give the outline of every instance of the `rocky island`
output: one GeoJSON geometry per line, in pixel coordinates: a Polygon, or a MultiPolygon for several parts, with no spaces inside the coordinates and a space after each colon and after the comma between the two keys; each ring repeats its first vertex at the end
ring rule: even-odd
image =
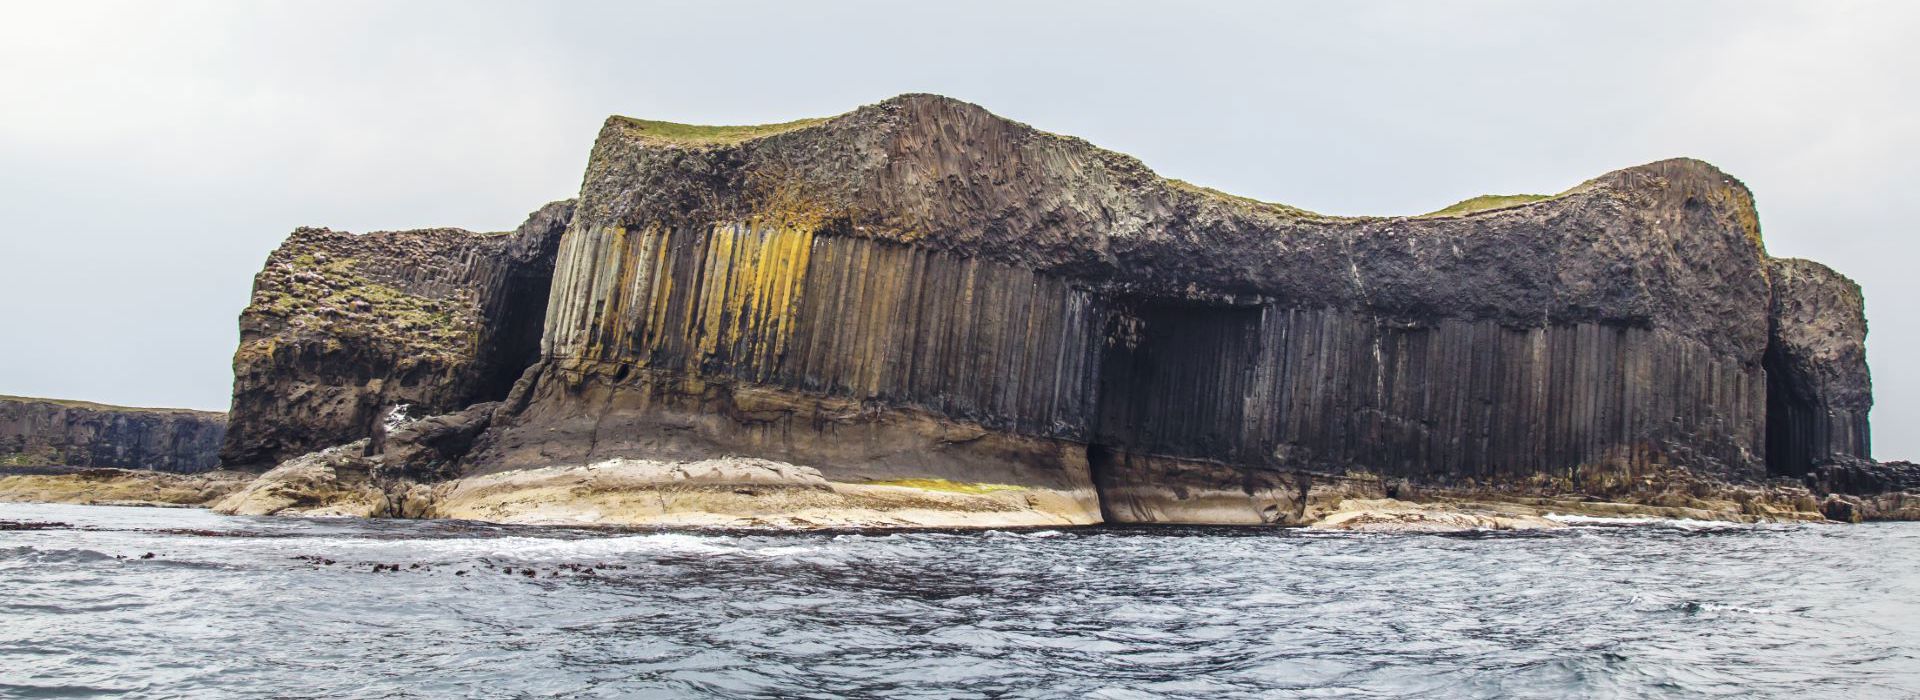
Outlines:
{"type": "Polygon", "coordinates": [[[1156,175],[1137,160],[935,95],[906,95],[830,118],[748,127],[709,127],[610,117],[595,142],[578,199],[544,205],[512,233],[441,229],[360,234],[301,228],[270,256],[243,317],[222,467],[261,475],[216,505],[226,513],[467,518],[508,522],[809,527],[943,527],[1190,523],[1374,528],[1551,527],[1550,513],[1756,520],[1888,519],[1920,516],[1915,469],[1871,461],[1864,307],[1858,285],[1818,263],[1767,256],[1752,196],[1740,181],[1699,160],[1674,159],[1607,173],[1554,196],[1480,197],[1424,216],[1340,217],[1239,197],[1156,175]]]}

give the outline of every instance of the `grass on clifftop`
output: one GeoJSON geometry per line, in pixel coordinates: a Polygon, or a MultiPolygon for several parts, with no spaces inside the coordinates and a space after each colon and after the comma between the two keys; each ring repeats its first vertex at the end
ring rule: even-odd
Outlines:
{"type": "Polygon", "coordinates": [[[1201,194],[1207,196],[1279,211],[1290,216],[1316,218],[1335,218],[1293,206],[1272,202],[1268,202],[1244,196],[1229,193],[1176,178],[1163,178],[1165,182],[1175,188],[1201,194]]]}
{"type": "Polygon", "coordinates": [[[728,126],[696,125],[642,119],[621,116],[615,117],[644,137],[681,144],[700,145],[731,144],[799,129],[825,122],[828,118],[811,118],[773,124],[728,126]]]}
{"type": "Polygon", "coordinates": [[[46,403],[71,408],[108,412],[171,413],[209,413],[216,414],[222,412],[197,409],[158,407],[143,407],[112,405],[80,400],[0,395],[0,402],[13,402],[46,403]]]}
{"type": "Polygon", "coordinates": [[[1513,195],[1483,195],[1467,199],[1442,209],[1421,215],[1423,217],[1463,214],[1526,204],[1552,198],[1553,195],[1527,194],[1515,194],[1513,195]]]}

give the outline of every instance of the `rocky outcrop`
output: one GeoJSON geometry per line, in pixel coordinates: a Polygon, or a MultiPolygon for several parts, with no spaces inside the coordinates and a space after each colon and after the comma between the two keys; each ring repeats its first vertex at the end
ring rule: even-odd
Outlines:
{"type": "Polygon", "coordinates": [[[1764,362],[1768,379],[1767,462],[1773,473],[1803,478],[1818,463],[1836,459],[1870,459],[1869,411],[1872,405],[1871,380],[1865,354],[1866,323],[1863,297],[1857,284],[1819,263],[1797,259],[1771,260],[1772,298],[1768,345],[1764,362]]]}
{"type": "Polygon", "coordinates": [[[182,409],[120,407],[80,401],[0,396],[0,466],[49,466],[112,467],[186,473],[213,470],[228,419],[223,413],[182,409]]]}
{"type": "MultiPolygon", "coordinates": [[[[371,517],[400,517],[425,515],[418,505],[409,509],[408,495],[425,490],[410,483],[379,478],[375,464],[364,457],[369,440],[363,439],[307,454],[284,462],[212,505],[217,512],[238,515],[281,515],[371,517]]],[[[428,500],[422,497],[412,500],[417,504],[428,500]]]]}
{"type": "MultiPolygon", "coordinates": [[[[433,486],[436,509],[485,482],[487,494],[620,484],[643,500],[690,486],[668,477],[601,479],[590,465],[680,465],[741,458],[798,466],[778,498],[701,498],[676,508],[590,507],[648,523],[765,516],[768,502],[820,512],[819,487],[972,484],[1015,490],[1063,521],[1305,524],[1323,519],[1347,498],[1526,499],[1555,504],[1624,501],[1643,507],[1744,518],[1818,517],[1820,505],[1801,482],[1823,458],[1867,456],[1864,324],[1857,287],[1826,268],[1766,256],[1750,192],[1710,164],[1680,158],[1612,172],[1557,195],[1485,198],[1420,217],[1330,217],[1160,178],[1134,159],[997,117],[974,105],[931,95],[907,95],[837,117],[762,127],[697,127],[612,117],[597,138],[578,204],[554,253],[537,358],[509,392],[501,380],[478,392],[461,366],[490,322],[469,314],[449,334],[397,321],[415,302],[341,292],[364,285],[328,276],[347,244],[289,241],[259,284],[302,285],[296,299],[347,299],[348,310],[414,330],[367,337],[308,312],[250,337],[242,349],[229,462],[264,461],[376,434],[389,406],[406,402],[449,413],[477,401],[502,401],[447,421],[439,446],[404,459],[374,437],[356,459],[377,459],[375,475],[433,486]],[[262,343],[286,336],[309,349],[281,354],[262,343]]],[[[470,253],[403,254],[400,269],[461,269],[432,262],[470,253]]],[[[372,252],[376,237],[341,238],[372,252]]],[[[528,512],[490,501],[498,517],[528,512]]]]}
{"type": "Polygon", "coordinates": [[[555,250],[573,211],[571,200],[537,209],[515,232],[491,234],[445,229],[353,234],[313,228],[298,229],[270,258],[255,280],[252,301],[240,318],[241,342],[234,358],[235,380],[231,427],[219,457],[226,468],[263,470],[304,453],[371,436],[398,409],[402,415],[433,415],[504,397],[521,372],[536,359],[555,250]]]}
{"type": "Polygon", "coordinates": [[[1821,509],[1828,519],[1845,522],[1858,522],[1866,520],[1920,520],[1920,465],[1904,461],[1881,463],[1856,457],[1834,456],[1823,459],[1814,465],[1807,477],[1810,488],[1822,496],[1821,509]]]}

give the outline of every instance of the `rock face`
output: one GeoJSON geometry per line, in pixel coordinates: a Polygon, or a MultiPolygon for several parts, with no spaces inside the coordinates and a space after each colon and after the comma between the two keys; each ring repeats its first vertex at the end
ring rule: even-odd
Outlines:
{"type": "MultiPolygon", "coordinates": [[[[263,463],[373,434],[385,407],[402,401],[444,412],[498,398],[467,451],[437,450],[431,478],[496,478],[518,471],[640,460],[680,463],[740,456],[811,467],[825,483],[985,483],[1029,490],[1065,521],[1307,523],[1329,501],[1406,493],[1584,496],[1679,503],[1725,485],[1722,502],[1746,514],[1812,508],[1811,499],[1757,486],[1773,477],[1805,478],[1816,462],[1868,455],[1865,327],[1858,288],[1823,266],[1766,256],[1751,195],[1739,181],[1698,160],[1670,160],[1609,173],[1558,195],[1485,198],[1420,217],[1329,217],[1159,178],[1135,159],[995,116],[976,106],[932,95],[907,95],[837,117],[762,127],[695,127],[612,117],[594,146],[579,200],[557,244],[545,304],[537,359],[509,393],[503,363],[456,339],[483,337],[496,323],[478,312],[445,323],[400,324],[425,299],[489,299],[484,292],[429,292],[424,271],[498,268],[449,260],[491,259],[469,233],[345,235],[299,231],[261,275],[240,356],[229,464],[263,463]],[[332,313],[396,320],[388,335],[348,332],[332,313]],[[413,295],[354,295],[366,278],[413,295]],[[329,313],[278,298],[281,289],[296,300],[340,299],[329,313]],[[414,239],[436,241],[431,253],[389,252],[414,239]]],[[[485,286],[486,275],[453,272],[453,291],[485,286]]]]}
{"type": "Polygon", "coordinates": [[[47,466],[112,467],[184,473],[204,472],[214,468],[227,422],[225,413],[180,409],[132,408],[78,401],[0,396],[0,466],[47,466]]]}
{"type": "Polygon", "coordinates": [[[539,208],[516,232],[491,235],[446,228],[355,235],[310,227],[296,230],[255,278],[253,300],[240,317],[241,343],[234,357],[235,381],[231,426],[219,459],[228,468],[262,470],[301,454],[370,436],[398,405],[418,416],[453,411],[477,402],[503,398],[521,372],[535,360],[556,247],[573,211],[571,200],[539,208]]]}

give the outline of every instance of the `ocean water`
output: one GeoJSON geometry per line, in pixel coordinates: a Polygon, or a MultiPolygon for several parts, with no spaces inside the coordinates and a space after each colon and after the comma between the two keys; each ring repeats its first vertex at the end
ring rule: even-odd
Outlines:
{"type": "Polygon", "coordinates": [[[1198,697],[1920,697],[1920,525],[1776,526],[1593,523],[1541,534],[1367,535],[1186,527],[1034,531],[770,534],[580,530],[434,522],[235,518],[194,510],[0,504],[0,587],[0,697],[362,698],[843,697],[1198,697]]]}

